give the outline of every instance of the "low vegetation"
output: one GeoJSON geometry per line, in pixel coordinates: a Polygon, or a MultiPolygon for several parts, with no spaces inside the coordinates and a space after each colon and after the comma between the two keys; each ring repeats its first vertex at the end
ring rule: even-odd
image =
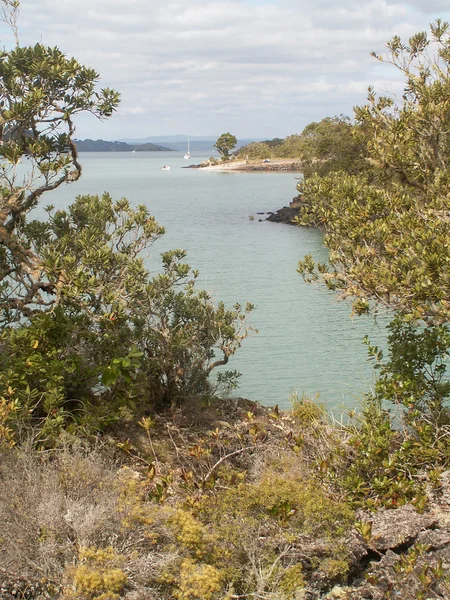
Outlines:
{"type": "MultiPolygon", "coordinates": [[[[317,482],[307,462],[316,460],[313,424],[251,404],[214,401],[207,411],[197,404],[162,417],[156,417],[151,426],[143,419],[140,428],[132,418],[124,428],[110,430],[110,435],[93,445],[68,435],[60,447],[47,456],[31,453],[22,447],[18,452],[3,451],[0,475],[4,484],[0,493],[3,529],[1,542],[3,565],[32,579],[44,576],[49,586],[62,591],[64,598],[108,598],[131,597],[201,599],[258,595],[269,598],[292,598],[295,591],[311,585],[319,590],[347,577],[354,559],[345,542],[356,517],[350,506],[317,482]],[[201,423],[192,422],[196,410],[201,423]],[[138,589],[141,596],[132,596],[138,589]]],[[[318,414],[313,423],[327,436],[328,425],[318,414]]]]}
{"type": "Polygon", "coordinates": [[[331,118],[327,117],[318,122],[309,123],[300,134],[289,136],[283,140],[278,138],[261,142],[252,143],[239,149],[238,158],[249,160],[256,159],[271,159],[294,158],[298,160],[301,165],[303,175],[307,177],[315,173],[324,175],[332,171],[342,170],[351,174],[357,173],[366,168],[366,137],[362,128],[355,124],[347,117],[342,115],[331,118]]]}
{"type": "MultiPolygon", "coordinates": [[[[418,33],[405,44],[396,36],[387,44],[388,55],[374,57],[391,64],[406,76],[403,102],[398,106],[391,97],[378,97],[370,88],[367,105],[354,110],[357,123],[367,134],[367,166],[356,175],[336,170],[325,176],[312,175],[298,187],[303,199],[298,218],[299,224],[320,226],[325,231],[325,242],[330,251],[328,264],[316,264],[312,256],[307,256],[300,262],[299,271],[307,281],[322,280],[329,288],[353,299],[353,311],[357,314],[370,312],[382,307],[396,312],[389,329],[387,358],[367,340],[370,357],[380,372],[374,391],[367,398],[369,412],[366,417],[379,449],[381,476],[372,482],[385,488],[396,482],[405,490],[412,485],[409,495],[419,501],[412,483],[420,471],[429,470],[435,472],[448,469],[450,458],[450,384],[447,371],[450,348],[450,255],[449,188],[448,163],[450,158],[448,132],[450,115],[447,104],[447,93],[450,83],[447,71],[450,44],[448,24],[439,20],[431,26],[430,35],[418,33]],[[399,435],[399,416],[388,409],[393,406],[398,409],[404,433],[399,435]]],[[[361,477],[362,465],[354,464],[356,480],[361,477]]],[[[357,439],[358,447],[365,440],[357,439]]]]}
{"type": "MultiPolygon", "coordinates": [[[[341,116],[309,125],[301,135],[263,145],[261,153],[300,146],[305,167],[299,223],[322,227],[330,254],[329,264],[318,264],[308,255],[298,268],[307,281],[320,281],[354,300],[354,313],[365,313],[383,304],[393,311],[387,357],[366,339],[379,378],[360,411],[334,423],[316,399],[293,397],[291,411],[283,412],[241,399],[219,399],[218,388],[234,390],[238,373],[221,371],[213,385],[210,373],[227,363],[251,330],[246,319],[253,306],[214,304],[208,292],[197,288],[198,273],[186,264],[183,250],[164,252],[158,272],[148,270],[147,254],[164,232],[144,206],[132,208],[126,199],[85,195],[63,210],[48,207],[45,221],[29,216],[46,193],[82,175],[74,138],[74,117],[85,110],[107,119],[120,100],[115,90],[94,91],[98,76],[58,50],[39,45],[2,52],[0,144],[0,587],[1,598],[52,598],[86,600],[294,600],[328,598],[446,598],[450,590],[445,564],[450,560],[448,514],[450,431],[448,364],[450,341],[449,325],[448,102],[449,25],[439,21],[431,28],[431,39],[420,33],[404,44],[396,37],[389,43],[389,60],[407,76],[402,106],[369,92],[369,104],[356,110],[354,123],[341,116]],[[24,156],[32,168],[24,179],[17,165],[24,156]]],[[[18,1],[3,0],[4,15],[17,37],[18,1]]],[[[236,142],[226,133],[217,141],[225,158],[236,142]]]]}
{"type": "MultiPolygon", "coordinates": [[[[211,600],[240,597],[285,600],[304,597],[323,598],[339,585],[344,598],[361,598],[349,595],[361,580],[379,539],[374,523],[375,514],[361,512],[361,508],[398,507],[395,513],[412,502],[417,512],[404,512],[409,523],[431,523],[436,531],[436,521],[420,515],[432,501],[434,507],[445,501],[441,470],[430,474],[428,481],[433,486],[426,491],[423,474],[414,481],[404,476],[407,463],[397,462],[388,472],[389,446],[381,443],[377,421],[370,430],[365,414],[344,427],[331,422],[322,408],[307,398],[294,399],[292,411],[285,413],[241,400],[212,400],[206,408],[199,399],[167,413],[142,418],[138,424],[131,414],[101,437],[88,439],[66,433],[51,453],[37,452],[23,445],[2,449],[0,503],[2,521],[0,585],[9,590],[24,578],[31,587],[37,581],[48,597],[75,598],[82,600],[125,598],[211,600]],[[362,481],[353,481],[357,473],[362,481]]],[[[394,590],[406,590],[411,573],[427,564],[431,577],[425,588],[450,590],[445,572],[439,571],[439,561],[424,544],[419,555],[411,554],[417,535],[399,530],[387,544],[396,547],[398,534],[413,540],[398,554],[394,590]]],[[[401,435],[390,441],[392,453],[401,443],[401,435]]]]}

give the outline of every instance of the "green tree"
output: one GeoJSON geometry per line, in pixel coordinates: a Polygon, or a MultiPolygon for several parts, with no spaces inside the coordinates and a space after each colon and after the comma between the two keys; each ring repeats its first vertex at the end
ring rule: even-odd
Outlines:
{"type": "Polygon", "coordinates": [[[223,133],[217,140],[214,146],[218,151],[223,158],[228,159],[230,151],[234,149],[237,143],[237,138],[233,135],[229,133],[223,133]]]}
{"type": "MultiPolygon", "coordinates": [[[[76,115],[87,111],[102,119],[113,114],[120,96],[111,89],[96,91],[97,73],[66,57],[59,49],[36,45],[0,52],[0,265],[0,404],[22,422],[40,422],[40,439],[52,438],[70,422],[98,427],[109,423],[120,406],[166,406],[192,395],[212,392],[209,376],[213,369],[226,364],[249,332],[244,319],[251,306],[228,309],[221,303],[214,305],[208,292],[196,288],[197,273],[184,262],[185,252],[179,249],[163,253],[161,272],[152,276],[145,263],[150,246],[165,232],[143,206],[132,208],[126,199],[115,201],[108,195],[79,197],[65,211],[47,207],[47,220],[30,220],[30,211],[37,206],[44,194],[80,178],[81,168],[74,139],[76,115]]],[[[4,3],[11,23],[15,23],[17,2],[4,3]]],[[[234,385],[236,372],[220,373],[219,382],[234,385]]]]}
{"type": "Polygon", "coordinates": [[[318,122],[309,123],[302,132],[299,140],[303,174],[307,177],[315,173],[325,175],[330,172],[341,170],[351,174],[358,173],[365,169],[367,165],[365,158],[366,152],[366,143],[362,127],[352,123],[349,117],[342,116],[328,117],[318,122]]]}
{"type": "MultiPolygon", "coordinates": [[[[411,318],[423,319],[429,323],[450,321],[450,223],[447,216],[449,206],[450,178],[448,166],[450,158],[450,105],[449,101],[450,79],[446,70],[450,63],[450,46],[447,23],[438,22],[431,27],[431,39],[424,33],[415,34],[405,45],[396,36],[388,44],[389,54],[385,59],[404,73],[406,80],[402,103],[397,106],[391,97],[378,97],[370,88],[367,105],[355,109],[356,120],[369,133],[367,145],[372,172],[355,176],[338,173],[325,177],[311,177],[299,186],[306,203],[299,216],[300,223],[321,225],[326,233],[325,241],[330,250],[331,270],[323,265],[320,269],[328,284],[355,298],[355,312],[367,310],[372,299],[411,318]],[[438,46],[438,56],[431,56],[428,50],[432,42],[438,46]]],[[[308,261],[300,266],[304,273],[313,272],[312,262],[308,261]]]]}
{"type": "Polygon", "coordinates": [[[272,150],[270,145],[264,142],[253,142],[239,149],[239,157],[245,159],[262,159],[267,158],[273,156],[272,150]]]}
{"type": "MultiPolygon", "coordinates": [[[[81,196],[66,210],[56,211],[50,206],[48,221],[32,221],[23,228],[23,239],[41,262],[43,274],[55,293],[50,295],[47,304],[35,310],[21,327],[4,328],[1,340],[0,396],[8,397],[8,390],[16,390],[10,400],[17,399],[24,415],[33,420],[40,419],[45,423],[45,435],[73,420],[98,426],[114,418],[114,409],[123,405],[160,408],[194,395],[212,392],[209,376],[214,368],[225,365],[247,335],[245,315],[253,307],[226,309],[223,303],[214,305],[208,292],[196,288],[197,273],[184,262],[185,252],[179,249],[162,254],[162,272],[152,277],[144,263],[144,257],[152,245],[164,232],[144,206],[133,209],[125,198],[115,202],[107,193],[102,196],[81,196]]],[[[221,382],[234,384],[236,373],[221,374],[221,382]]]]}
{"type": "Polygon", "coordinates": [[[362,126],[354,124],[349,118],[342,115],[323,119],[319,122],[313,122],[307,125],[301,134],[295,134],[287,137],[283,140],[276,138],[272,140],[252,143],[239,149],[239,156],[253,158],[297,158],[301,163],[303,175],[308,177],[315,173],[324,175],[332,171],[342,170],[352,174],[366,170],[369,165],[366,160],[366,131],[362,126]]]}
{"type": "Polygon", "coordinates": [[[119,101],[119,94],[111,89],[95,90],[99,75],[93,70],[80,65],[75,59],[69,59],[58,49],[37,44],[33,47],[18,47],[0,53],[0,306],[3,320],[14,320],[23,314],[32,312],[48,302],[47,294],[55,291],[43,277],[42,264],[27,242],[23,240],[23,228],[26,216],[38,203],[42,195],[66,183],[75,181],[81,176],[81,167],[73,139],[75,128],[74,119],[80,112],[89,112],[101,119],[111,116],[119,101]],[[17,166],[24,156],[26,160],[27,170],[24,176],[17,166]]]}
{"type": "Polygon", "coordinates": [[[303,151],[304,141],[300,134],[294,134],[293,135],[287,136],[284,141],[282,146],[275,148],[278,157],[283,158],[300,158],[303,151]]]}
{"type": "MultiPolygon", "coordinates": [[[[448,465],[450,461],[450,418],[448,406],[450,387],[447,370],[450,351],[450,173],[450,26],[438,19],[431,27],[431,35],[421,32],[413,36],[405,44],[397,35],[387,44],[388,56],[374,55],[378,60],[389,63],[405,76],[404,90],[400,103],[387,96],[378,97],[370,87],[367,105],[355,108],[355,121],[367,134],[367,155],[370,167],[354,175],[340,171],[322,177],[316,174],[306,179],[299,187],[305,202],[299,211],[299,224],[320,226],[324,231],[324,240],[330,251],[328,264],[316,264],[312,256],[307,256],[300,262],[299,271],[309,281],[321,278],[331,288],[353,299],[353,311],[359,315],[381,305],[397,313],[390,327],[388,359],[384,360],[380,350],[369,345],[370,353],[380,371],[374,394],[368,397],[372,405],[369,416],[380,415],[383,427],[376,432],[384,439],[394,438],[391,419],[380,408],[386,400],[403,407],[407,439],[401,453],[400,470],[404,469],[407,461],[415,455],[414,467],[438,463],[448,465]]],[[[383,460],[384,468],[391,459],[392,444],[387,442],[383,460]]]]}

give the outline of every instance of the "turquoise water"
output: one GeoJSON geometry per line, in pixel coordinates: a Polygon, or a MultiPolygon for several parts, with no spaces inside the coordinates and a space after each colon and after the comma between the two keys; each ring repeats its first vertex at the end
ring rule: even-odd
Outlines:
{"type": "MultiPolygon", "coordinates": [[[[351,319],[349,302],[337,302],[336,296],[317,285],[306,285],[296,271],[297,261],[309,252],[318,258],[326,258],[321,233],[317,230],[259,221],[258,212],[273,211],[288,203],[296,193],[296,175],[291,173],[223,173],[181,168],[188,164],[180,153],[83,153],[80,158],[85,171],[79,181],[46,195],[46,202],[62,207],[79,194],[110,192],[114,198],[125,196],[134,204],[145,203],[167,232],[153,247],[153,256],[170,248],[185,248],[188,253],[188,262],[200,272],[200,285],[213,292],[214,299],[222,299],[229,304],[251,302],[257,306],[249,321],[260,333],[247,339],[227,367],[241,371],[242,377],[238,394],[267,404],[288,407],[291,393],[320,394],[321,401],[336,412],[353,406],[373,382],[373,375],[362,340],[366,332],[377,344],[384,339],[384,331],[371,320],[364,318],[351,319]],[[161,171],[164,164],[171,165],[170,171],[161,171]]],[[[195,163],[206,157],[193,157],[195,163]]]]}

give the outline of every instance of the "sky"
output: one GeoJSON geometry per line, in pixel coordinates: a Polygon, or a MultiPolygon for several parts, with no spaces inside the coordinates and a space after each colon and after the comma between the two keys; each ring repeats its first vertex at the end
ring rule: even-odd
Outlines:
{"type": "MultiPolygon", "coordinates": [[[[382,52],[387,42],[395,33],[406,39],[415,32],[425,30],[436,17],[450,19],[450,0],[182,0],[76,0],[22,0],[19,27],[20,44],[25,45],[39,42],[59,48],[100,73],[100,86],[118,89],[122,97],[120,108],[111,119],[101,122],[90,116],[80,117],[77,122],[77,138],[114,139],[167,135],[214,136],[228,131],[240,138],[265,139],[299,133],[308,123],[339,114],[352,115],[353,107],[364,103],[369,84],[381,93],[401,91],[401,78],[394,68],[379,62],[369,55],[371,51],[382,52]]],[[[12,39],[7,27],[0,22],[0,46],[9,47],[12,39]]]]}

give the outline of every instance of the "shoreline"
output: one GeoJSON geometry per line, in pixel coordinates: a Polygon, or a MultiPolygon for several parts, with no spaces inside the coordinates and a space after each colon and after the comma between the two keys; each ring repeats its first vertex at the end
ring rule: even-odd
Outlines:
{"type": "MultiPolygon", "coordinates": [[[[270,162],[266,162],[262,159],[252,160],[232,160],[213,165],[202,163],[195,165],[190,165],[183,168],[192,168],[202,170],[220,172],[295,172],[301,173],[301,165],[299,159],[294,158],[288,159],[270,159],[270,162]]],[[[296,225],[294,220],[302,203],[301,196],[297,196],[292,199],[288,206],[284,206],[274,211],[260,212],[256,214],[262,217],[258,221],[266,221],[291,225],[296,225]]]]}
{"type": "Polygon", "coordinates": [[[228,171],[251,172],[255,171],[276,172],[284,171],[291,172],[301,172],[301,167],[299,159],[294,158],[290,159],[274,159],[266,163],[261,159],[255,160],[232,160],[214,165],[204,164],[194,165],[190,165],[184,168],[193,168],[205,171],[228,171]]]}

